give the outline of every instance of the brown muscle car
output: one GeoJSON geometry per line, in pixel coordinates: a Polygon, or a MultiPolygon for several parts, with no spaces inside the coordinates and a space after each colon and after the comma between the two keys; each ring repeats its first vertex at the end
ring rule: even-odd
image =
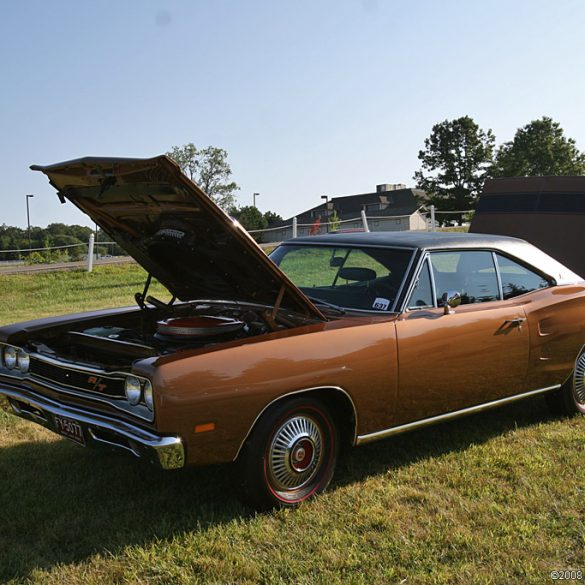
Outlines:
{"type": "Polygon", "coordinates": [[[553,411],[568,415],[585,412],[585,281],[526,241],[501,236],[436,233],[353,233],[300,238],[283,243],[268,258],[236,222],[224,213],[165,156],[150,159],[87,158],[34,169],[46,174],[62,202],[68,200],[86,213],[145,268],[149,275],[143,291],[136,294],[136,306],[39,320],[0,328],[0,395],[5,395],[15,414],[38,423],[84,446],[122,450],[166,468],[237,461],[246,499],[257,507],[293,506],[326,488],[333,474],[340,447],[367,443],[409,430],[543,393],[553,411]],[[173,298],[166,303],[147,294],[152,276],[169,290],[173,298]]]}

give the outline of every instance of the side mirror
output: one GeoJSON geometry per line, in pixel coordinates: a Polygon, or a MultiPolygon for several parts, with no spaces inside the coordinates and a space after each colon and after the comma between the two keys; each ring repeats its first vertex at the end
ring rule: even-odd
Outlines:
{"type": "Polygon", "coordinates": [[[444,312],[445,315],[454,313],[453,309],[461,304],[461,294],[457,291],[448,291],[443,294],[442,297],[444,312]]]}

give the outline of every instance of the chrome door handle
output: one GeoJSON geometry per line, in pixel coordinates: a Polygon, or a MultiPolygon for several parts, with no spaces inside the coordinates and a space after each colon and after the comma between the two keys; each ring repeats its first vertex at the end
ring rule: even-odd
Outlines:
{"type": "Polygon", "coordinates": [[[506,319],[503,325],[507,325],[518,326],[519,329],[526,320],[526,318],[525,318],[517,317],[519,318],[510,319],[506,319]]]}

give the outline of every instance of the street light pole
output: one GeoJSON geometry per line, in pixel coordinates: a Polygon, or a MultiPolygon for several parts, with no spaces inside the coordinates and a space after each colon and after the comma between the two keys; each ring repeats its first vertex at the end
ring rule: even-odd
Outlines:
{"type": "Polygon", "coordinates": [[[256,209],[256,197],[260,195],[260,193],[256,193],[258,192],[254,193],[253,194],[253,205],[256,209]]]}
{"type": "Polygon", "coordinates": [[[29,246],[29,250],[32,249],[31,231],[30,220],[29,202],[29,198],[31,198],[35,196],[32,194],[27,194],[26,197],[27,216],[28,232],[29,246]]]}

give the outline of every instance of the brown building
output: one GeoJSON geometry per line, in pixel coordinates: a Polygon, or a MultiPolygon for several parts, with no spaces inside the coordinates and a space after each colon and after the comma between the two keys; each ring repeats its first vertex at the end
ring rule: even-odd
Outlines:
{"type": "Polygon", "coordinates": [[[585,177],[577,176],[545,177],[524,177],[491,179],[486,181],[470,227],[470,232],[499,234],[518,237],[529,241],[563,263],[579,275],[585,276],[585,256],[582,251],[585,241],[585,177]]]}

